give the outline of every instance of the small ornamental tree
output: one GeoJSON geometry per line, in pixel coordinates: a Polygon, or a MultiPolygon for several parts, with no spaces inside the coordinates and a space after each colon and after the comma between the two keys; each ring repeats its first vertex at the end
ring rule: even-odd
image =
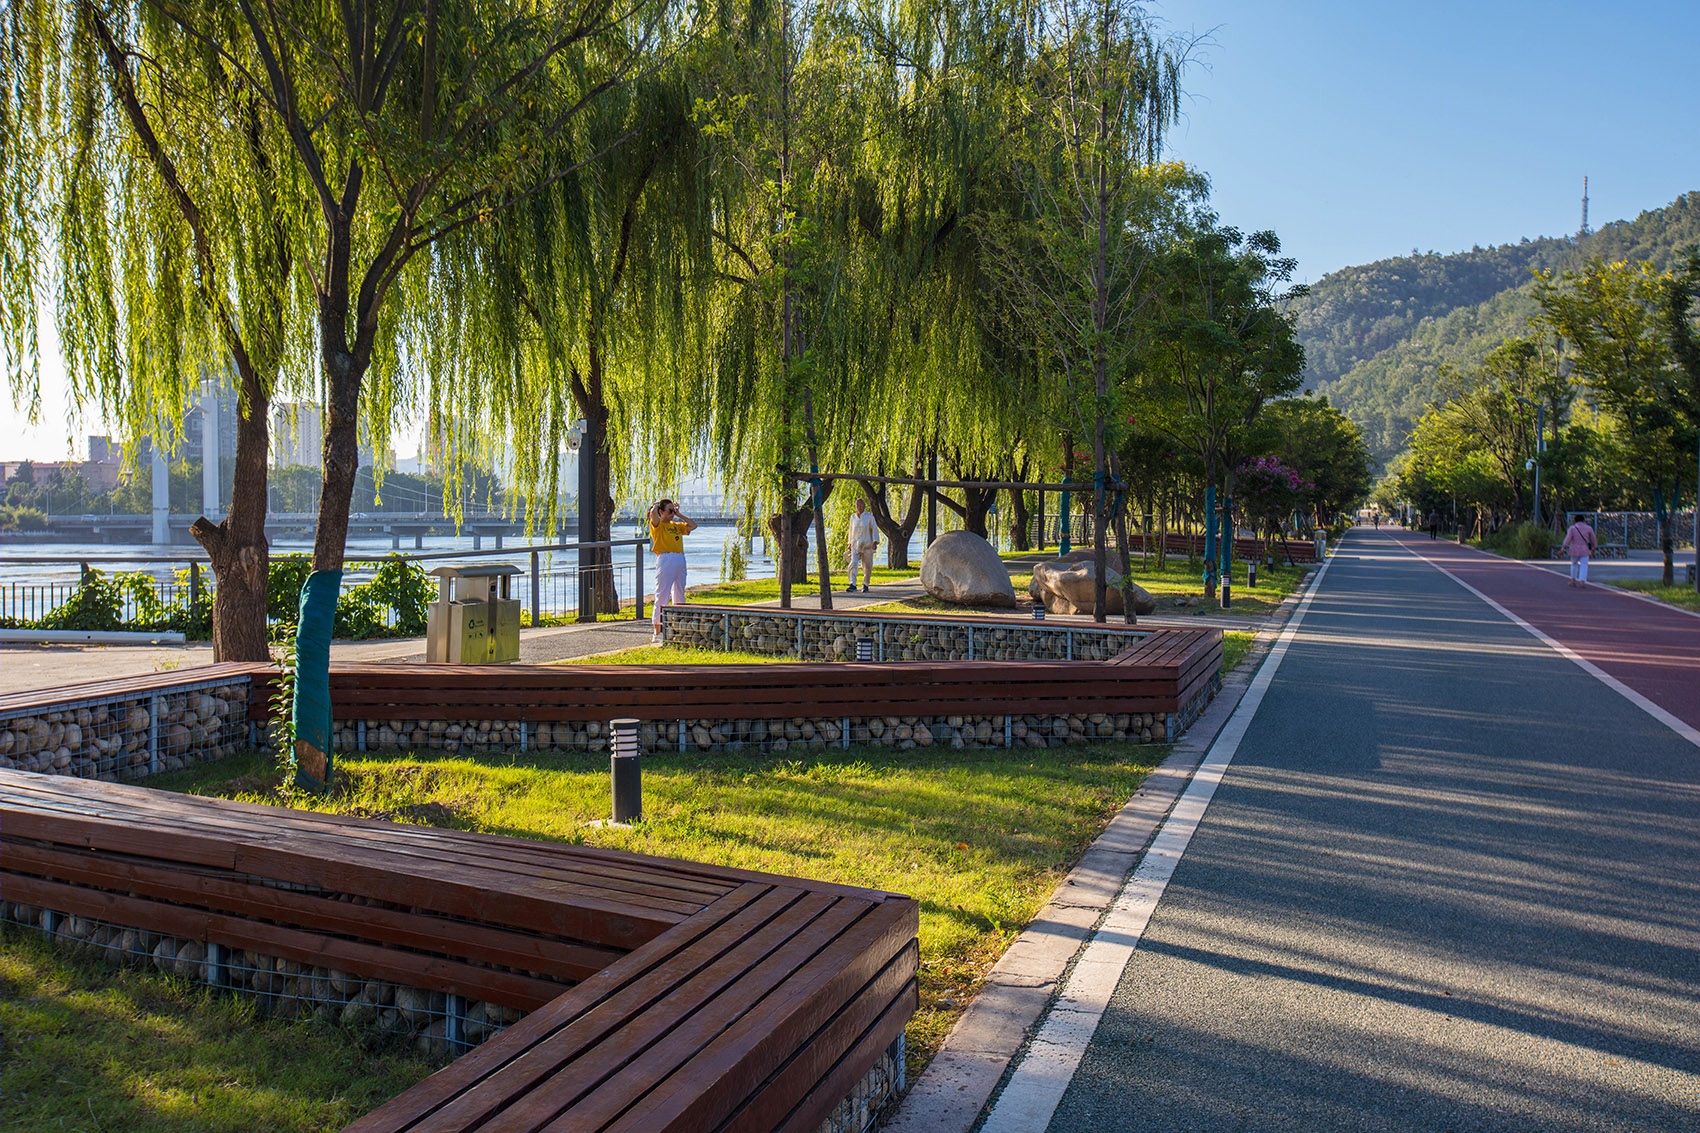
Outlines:
{"type": "Polygon", "coordinates": [[[1236,469],[1235,476],[1243,514],[1255,522],[1257,531],[1271,537],[1281,532],[1287,518],[1303,505],[1307,495],[1316,486],[1272,455],[1248,460],[1236,469]]]}

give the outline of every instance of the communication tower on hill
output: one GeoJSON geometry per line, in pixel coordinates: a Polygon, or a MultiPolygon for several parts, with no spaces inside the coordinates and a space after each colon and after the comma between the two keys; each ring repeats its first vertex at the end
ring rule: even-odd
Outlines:
{"type": "Polygon", "coordinates": [[[1581,225],[1578,235],[1578,242],[1591,234],[1588,217],[1588,177],[1584,175],[1584,189],[1582,197],[1581,225]]]}

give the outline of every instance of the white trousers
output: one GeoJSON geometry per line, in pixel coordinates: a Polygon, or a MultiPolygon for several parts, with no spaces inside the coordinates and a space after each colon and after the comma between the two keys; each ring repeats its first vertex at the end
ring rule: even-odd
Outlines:
{"type": "Polygon", "coordinates": [[[1589,559],[1588,555],[1570,559],[1570,576],[1572,581],[1579,581],[1583,583],[1587,582],[1589,559]]]}
{"type": "Polygon", "coordinates": [[[683,553],[669,552],[656,555],[653,624],[656,633],[661,631],[661,607],[665,604],[683,604],[685,600],[686,557],[683,553]]]}
{"type": "Polygon", "coordinates": [[[865,545],[857,548],[852,548],[849,565],[849,586],[855,586],[858,567],[862,569],[863,585],[871,585],[871,579],[876,549],[876,545],[865,545]]]}

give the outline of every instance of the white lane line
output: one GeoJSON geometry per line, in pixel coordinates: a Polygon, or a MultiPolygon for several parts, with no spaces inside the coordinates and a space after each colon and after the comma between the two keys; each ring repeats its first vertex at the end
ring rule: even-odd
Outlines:
{"type": "Polygon", "coordinates": [[[1442,566],[1394,540],[1395,545],[1399,546],[1414,558],[1432,567],[1472,594],[1513,623],[1517,625],[1643,710],[1695,746],[1700,747],[1700,731],[1677,717],[1528,622],[1442,566]]]}
{"type": "Polygon", "coordinates": [[[1078,960],[1068,980],[981,1128],[981,1133],[1030,1133],[1047,1128],[1169,881],[1249,727],[1334,558],[1330,557],[1317,571],[1305,595],[1182,795],[1078,960]]]}

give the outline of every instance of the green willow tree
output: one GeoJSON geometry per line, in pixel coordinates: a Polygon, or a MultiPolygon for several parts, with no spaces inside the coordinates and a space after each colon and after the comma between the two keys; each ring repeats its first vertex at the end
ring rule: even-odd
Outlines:
{"type": "MultiPolygon", "coordinates": [[[[496,218],[447,240],[432,256],[433,291],[445,297],[432,322],[452,327],[449,342],[476,338],[482,345],[469,354],[432,348],[426,368],[441,392],[427,398],[438,405],[460,389],[460,411],[486,439],[504,438],[514,453],[513,479],[533,525],[553,523],[560,476],[559,455],[573,420],[588,421],[596,451],[580,450],[580,460],[594,460],[595,526],[580,539],[609,541],[617,486],[625,493],[678,476],[708,421],[683,375],[700,368],[709,316],[709,192],[713,171],[703,153],[691,79],[698,43],[683,46],[684,54],[596,100],[560,161],[576,169],[496,218]]],[[[612,570],[597,572],[598,609],[617,609],[612,570]]],[[[594,557],[606,567],[612,556],[603,548],[594,557]]]]}
{"type": "MultiPolygon", "coordinates": [[[[1663,309],[1674,356],[1684,375],[1680,393],[1688,423],[1696,438],[1696,463],[1700,465],[1700,247],[1689,248],[1685,262],[1666,284],[1663,309]]],[[[1696,537],[1695,589],[1700,593],[1700,537],[1696,537]]],[[[1696,470],[1696,516],[1700,516],[1700,470],[1696,470]]]]}
{"type": "Polygon", "coordinates": [[[11,4],[3,13],[7,143],[0,178],[8,208],[0,212],[0,246],[6,249],[7,356],[15,398],[33,404],[38,392],[34,312],[46,284],[45,243],[59,250],[57,320],[73,396],[159,445],[174,443],[167,423],[181,419],[192,390],[232,385],[238,397],[238,431],[230,509],[217,523],[203,516],[190,529],[209,555],[216,582],[212,631],[215,660],[265,660],[269,658],[266,610],[269,550],[265,532],[270,401],[289,353],[302,356],[305,305],[295,271],[295,225],[277,190],[279,163],[266,132],[262,97],[217,55],[152,9],[84,2],[11,4]]]}
{"type": "MultiPolygon", "coordinates": [[[[1022,214],[983,217],[988,269],[1033,355],[1060,386],[1067,425],[1090,437],[1093,467],[1096,619],[1106,620],[1108,488],[1119,429],[1128,416],[1116,395],[1139,345],[1155,283],[1148,270],[1154,252],[1153,223],[1172,201],[1167,176],[1154,172],[1166,130],[1180,113],[1180,77],[1192,43],[1160,36],[1141,8],[1124,0],[1055,0],[1030,8],[1032,55],[1018,94],[1029,115],[1023,126],[1022,214]]],[[[1129,573],[1124,528],[1121,574],[1129,573]]]]}
{"type": "Polygon", "coordinates": [[[1631,468],[1651,490],[1663,559],[1663,585],[1674,585],[1674,555],[1671,518],[1687,467],[1686,382],[1672,352],[1672,341],[1662,317],[1671,275],[1643,262],[1606,263],[1595,259],[1580,270],[1542,278],[1536,294],[1542,307],[1540,322],[1566,341],[1574,379],[1580,381],[1593,401],[1622,425],[1621,435],[1631,468]]]}

